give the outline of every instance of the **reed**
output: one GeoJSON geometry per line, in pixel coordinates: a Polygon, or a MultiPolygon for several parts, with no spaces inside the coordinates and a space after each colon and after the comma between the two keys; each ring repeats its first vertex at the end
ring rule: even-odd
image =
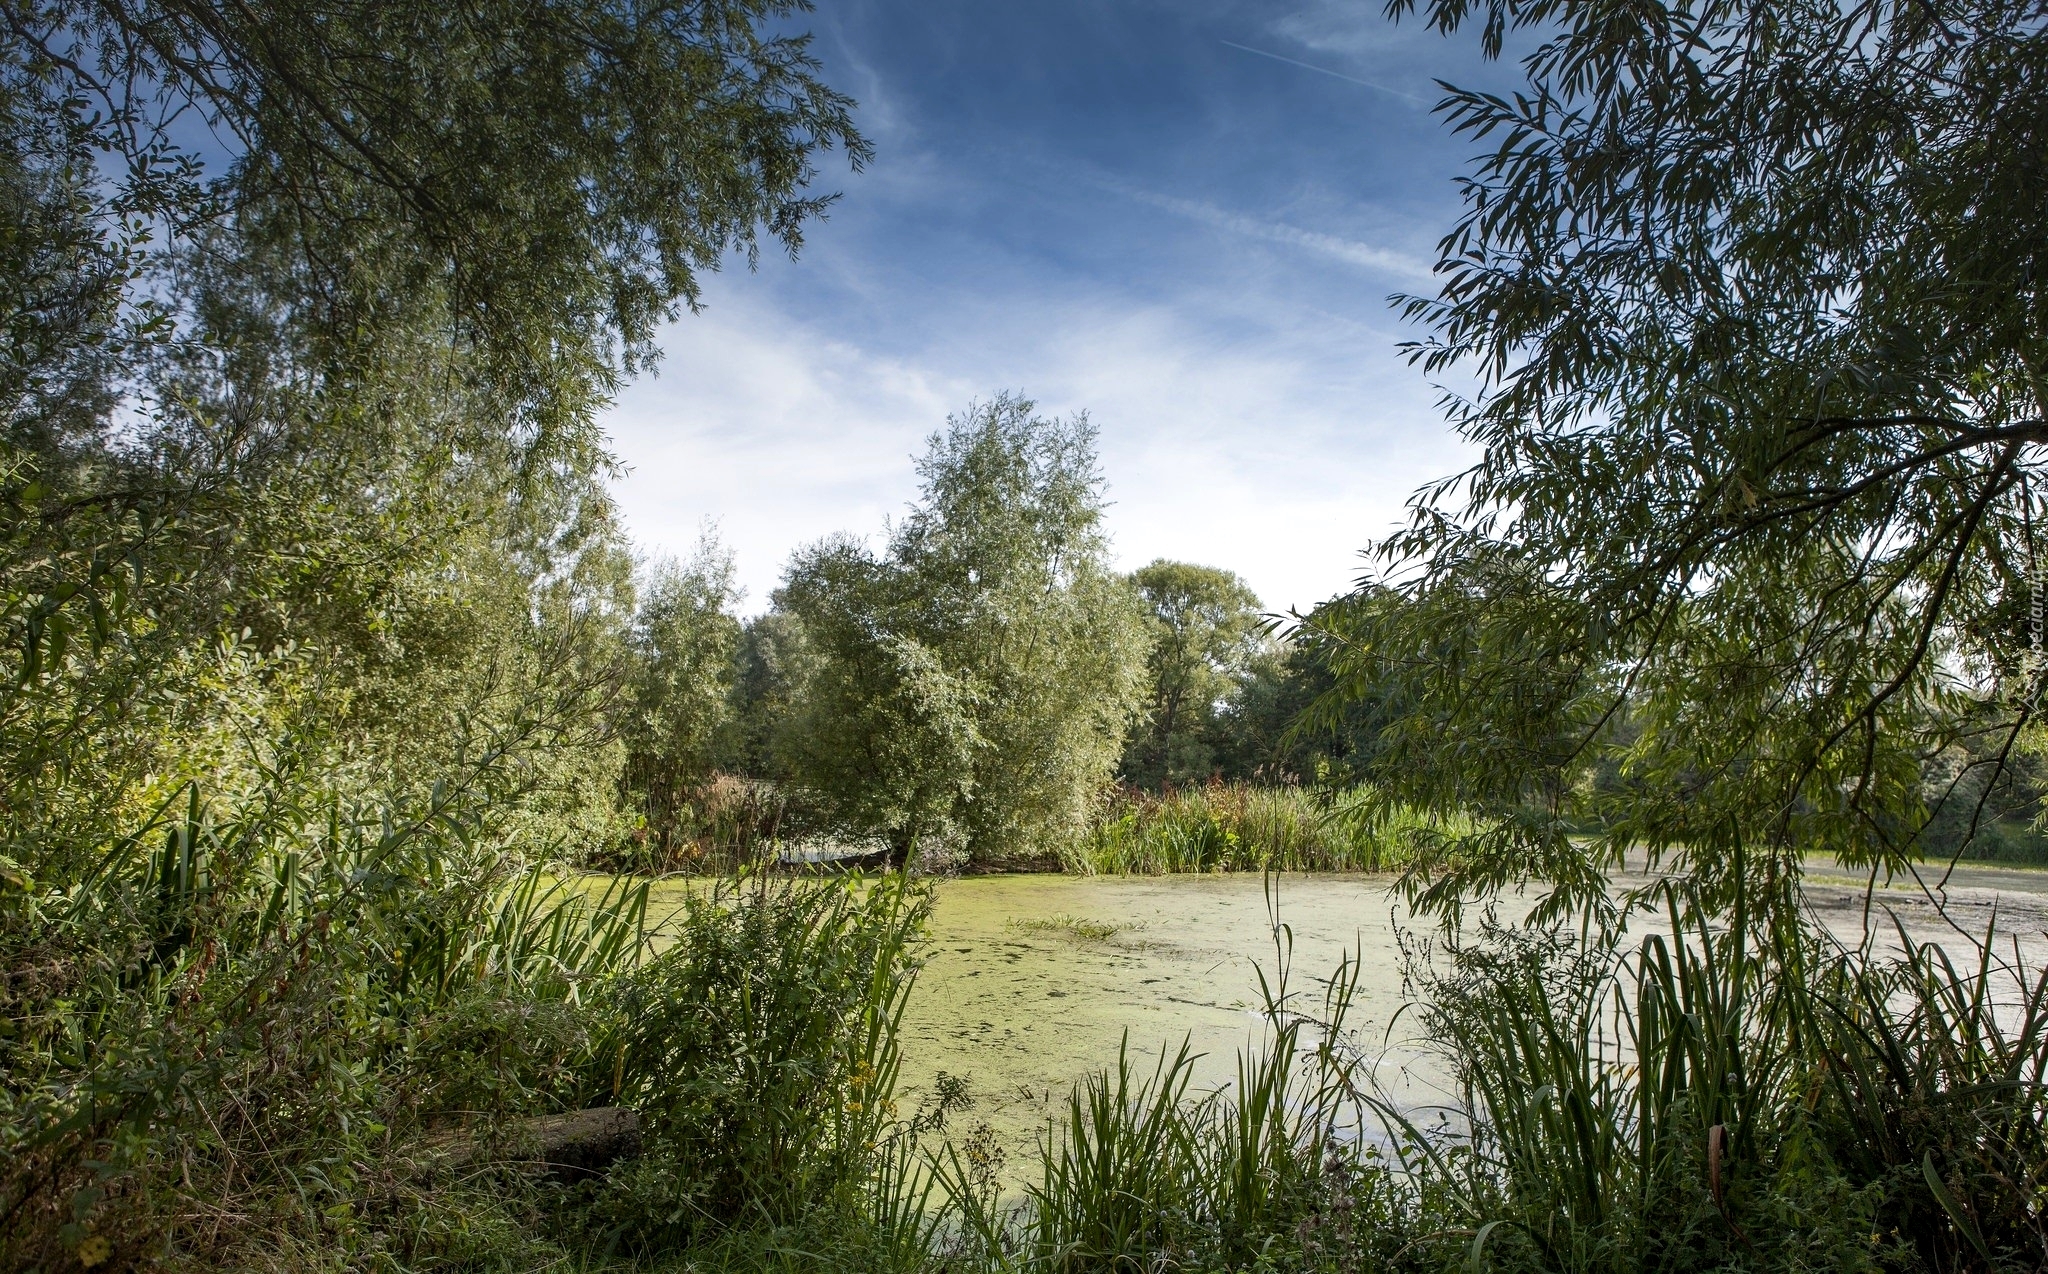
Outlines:
{"type": "Polygon", "coordinates": [[[929,893],[898,874],[878,879],[793,879],[756,871],[687,896],[668,949],[607,987],[603,1031],[591,1048],[591,1077],[640,1113],[649,1153],[614,1174],[597,1206],[614,1236],[639,1249],[686,1247],[731,1230],[771,1233],[819,1216],[874,1219],[897,1246],[916,1211],[873,1189],[879,1176],[913,1189],[887,1144],[898,1122],[894,1098],[901,1013],[915,976],[929,893]]]}
{"type": "Polygon", "coordinates": [[[1582,939],[1496,931],[1457,952],[1448,972],[1429,981],[1428,1024],[1464,1083],[1459,1136],[1426,1135],[1388,1103],[1379,1112],[1413,1154],[1412,1170],[1461,1213],[1452,1251],[1472,1268],[1604,1271],[1699,1268],[1961,1271],[2041,1269],[2048,1260],[2048,1155],[2042,1085],[2048,1066],[2048,971],[1996,956],[1987,932],[1968,966],[1898,930],[1891,950],[1841,948],[1785,907],[1709,920],[1675,887],[1667,891],[1665,925],[1632,948],[1582,939]]]}
{"type": "Polygon", "coordinates": [[[1062,866],[1072,874],[1159,874],[1267,871],[1387,871],[1408,862],[1412,835],[1430,825],[1405,811],[1373,822],[1357,816],[1355,794],[1323,793],[1297,787],[1218,782],[1155,794],[1123,789],[1107,796],[1087,831],[1062,853],[1062,866]]]}
{"type": "Polygon", "coordinates": [[[1149,1076],[1134,1063],[1127,1036],[1115,1067],[1082,1080],[1071,1093],[1065,1115],[1048,1126],[1040,1142],[1040,1173],[1016,1203],[1004,1209],[974,1183],[950,1149],[935,1162],[955,1240],[950,1255],[974,1269],[1055,1271],[1059,1274],[1145,1274],[1158,1270],[1370,1269],[1411,1242],[1426,1218],[1406,1178],[1363,1141],[1369,1120],[1364,1057],[1349,1045],[1345,1023],[1358,987],[1359,963],[1348,959],[1314,994],[1296,991],[1287,981],[1289,934],[1276,924],[1276,977],[1260,980],[1265,1030],[1239,1054],[1235,1082],[1212,1092],[1191,1092],[1192,1057],[1186,1044],[1164,1051],[1149,1076]]]}
{"type": "Polygon", "coordinates": [[[1701,1269],[2002,1274],[2048,1267],[2048,973],[1981,940],[1968,963],[1896,930],[1888,944],[1843,949],[1782,904],[1710,918],[1676,885],[1640,939],[1487,927],[1439,950],[1445,968],[1421,966],[1426,1030],[1461,1082],[1451,1108],[1407,1108],[1381,1094],[1345,1026],[1357,973],[1348,961],[1308,1003],[1287,990],[1284,926],[1276,984],[1262,983],[1268,1030],[1240,1056],[1236,1082],[1215,1093],[1190,1093],[1188,1050],[1166,1051],[1148,1076],[1122,1050],[1117,1067],[1082,1082],[1043,1139],[1040,1175],[1007,1210],[972,1188],[956,1157],[938,1157],[957,1268],[1123,1274],[1166,1269],[1262,1269],[1636,1273],[1701,1269]]]}
{"type": "Polygon", "coordinates": [[[570,1059],[582,1045],[584,993],[643,954],[646,885],[618,880],[596,895],[555,881],[492,839],[487,795],[443,785],[414,805],[350,808],[333,799],[305,809],[303,780],[283,775],[276,789],[216,809],[195,784],[92,857],[90,866],[61,888],[13,890],[0,899],[11,966],[41,973],[7,988],[4,1144],[0,1144],[0,1255],[29,1267],[84,1249],[128,1262],[149,1251],[174,1264],[291,1262],[285,1254],[397,1242],[425,1251],[502,1218],[502,1207],[472,1199],[451,1209],[449,1190],[422,1185],[433,1129],[478,1112],[508,1116],[556,1109],[578,1098],[570,1059]],[[377,1203],[366,1177],[414,1183],[377,1203]]]}
{"type": "Polygon", "coordinates": [[[716,772],[698,782],[664,788],[661,801],[649,801],[638,826],[598,857],[617,870],[649,874],[721,875],[742,872],[773,861],[787,837],[801,820],[792,816],[788,792],[776,782],[716,772]]]}

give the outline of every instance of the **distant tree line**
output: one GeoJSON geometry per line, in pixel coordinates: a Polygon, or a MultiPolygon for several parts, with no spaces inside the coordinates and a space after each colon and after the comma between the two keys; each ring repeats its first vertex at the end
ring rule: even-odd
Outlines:
{"type": "MultiPolygon", "coordinates": [[[[730,556],[709,538],[690,560],[644,567],[629,639],[619,788],[629,840],[669,863],[714,821],[733,775],[770,786],[777,832],[884,846],[896,862],[924,852],[928,864],[1048,859],[1083,830],[1097,801],[1112,785],[1156,793],[1215,781],[1344,789],[1377,782],[1414,741],[1418,688],[1402,677],[1357,678],[1365,616],[1399,624],[1415,604],[1396,589],[1365,590],[1291,617],[1270,615],[1243,579],[1223,568],[1162,559],[1121,575],[1110,567],[1101,528],[1101,483],[1087,419],[1044,419],[1023,399],[1004,395],[953,417],[919,462],[922,496],[879,550],[846,533],[799,549],[763,614],[741,621],[730,556]]],[[[2048,843],[2037,827],[2048,777],[2033,751],[1998,756],[1998,735],[1957,726],[1951,746],[1926,758],[1917,779],[1928,814],[1917,836],[1922,854],[2048,861],[2048,843]]],[[[1579,833],[1607,830],[1601,808],[1640,798],[1643,784],[1626,760],[1643,742],[1643,720],[1625,706],[1606,721],[1606,743],[1560,780],[1580,793],[1579,833]]]]}
{"type": "Polygon", "coordinates": [[[1370,737],[1368,708],[1310,736],[1292,728],[1300,712],[1333,684],[1319,644],[1293,636],[1237,575],[1222,569],[1160,559],[1125,576],[1112,569],[1101,528],[1102,488],[1088,420],[1041,418],[1030,401],[1005,394],[953,417],[918,462],[922,496],[879,549],[846,533],[798,549],[764,613],[741,622],[730,555],[709,536],[687,562],[659,561],[644,568],[630,637],[621,790],[636,836],[657,858],[673,854],[730,794],[720,775],[772,782],[783,830],[878,844],[899,862],[923,851],[935,862],[1047,859],[1084,829],[1096,800],[1112,783],[1155,791],[1214,781],[1341,784],[1370,737]]]}

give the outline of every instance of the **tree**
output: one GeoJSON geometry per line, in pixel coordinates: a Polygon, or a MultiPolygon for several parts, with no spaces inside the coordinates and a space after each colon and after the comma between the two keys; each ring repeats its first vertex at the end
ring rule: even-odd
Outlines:
{"type": "Polygon", "coordinates": [[[774,753],[779,766],[838,833],[884,839],[897,863],[905,862],[918,847],[957,838],[959,809],[973,796],[975,755],[980,748],[978,686],[949,666],[910,626],[915,585],[894,562],[876,558],[858,541],[841,536],[798,551],[774,600],[801,633],[791,711],[775,734],[774,753]]]}
{"type": "Polygon", "coordinates": [[[774,33],[798,6],[765,0],[630,4],[575,0],[455,5],[52,1],[0,5],[0,968],[9,991],[0,1058],[0,1267],[156,1253],[197,1266],[240,1267],[296,1229],[313,1264],[325,1239],[294,1217],[202,1238],[177,1218],[290,1189],[352,1143],[354,1167],[321,1188],[337,1216],[361,1205],[377,1127],[404,1145],[443,1104],[501,1122],[553,1090],[592,1022],[576,1004],[613,956],[562,942],[589,910],[547,902],[539,863],[585,854],[619,831],[618,695],[633,641],[630,560],[604,483],[612,467],[594,413],[651,355],[656,325],[694,303],[699,273],[768,243],[794,250],[825,198],[809,189],[821,151],[867,152],[799,37],[774,33]]]}
{"type": "Polygon", "coordinates": [[[729,721],[742,624],[730,611],[739,598],[731,553],[707,533],[688,562],[664,559],[651,564],[634,616],[626,684],[626,717],[621,732],[626,751],[621,786],[643,815],[662,850],[670,849],[688,794],[711,775],[716,740],[729,721]]]}
{"type": "Polygon", "coordinates": [[[1151,688],[1148,718],[1127,747],[1121,769],[1126,781],[1148,787],[1206,779],[1217,761],[1208,736],[1221,704],[1260,652],[1261,623],[1258,598],[1240,578],[1226,570],[1160,559],[1132,573],[1130,580],[1149,610],[1154,639],[1150,661],[1151,688]]]}
{"type": "Polygon", "coordinates": [[[207,661],[223,642],[266,662],[261,692],[294,703],[293,748],[334,747],[394,783],[432,784],[437,762],[462,750],[432,724],[504,720],[519,698],[578,703],[575,754],[593,758],[623,621],[623,552],[603,481],[609,465],[593,414],[621,378],[648,360],[656,323],[695,301],[697,273],[769,239],[793,250],[826,199],[808,189],[821,150],[867,155],[844,98],[819,81],[804,38],[767,30],[799,6],[764,0],[654,6],[568,1],[520,5],[10,5],[0,67],[0,233],[13,248],[0,265],[0,502],[8,511],[0,622],[19,682],[0,705],[11,814],[37,855],[94,842],[34,825],[57,807],[117,819],[131,814],[132,780],[182,773],[163,758],[226,723],[207,661]]]}
{"type": "Polygon", "coordinates": [[[833,539],[797,555],[776,603],[800,625],[808,663],[781,751],[790,772],[852,831],[884,837],[900,858],[922,845],[951,844],[978,861],[1047,851],[1083,826],[1090,800],[1108,779],[1141,691],[1145,636],[1136,596],[1107,566],[1092,429],[1084,417],[1062,420],[1034,417],[1031,401],[1005,395],[950,419],[918,464],[923,494],[879,558],[851,539],[833,539]]]}
{"type": "MultiPolygon", "coordinates": [[[[735,249],[753,253],[763,232],[792,249],[827,200],[808,191],[815,153],[838,145],[859,163],[869,152],[849,120],[850,102],[817,79],[806,36],[767,34],[783,18],[806,7],[796,0],[744,0],[626,5],[600,0],[438,6],[410,0],[373,6],[304,0],[222,6],[184,1],[113,6],[72,1],[8,8],[9,50],[0,64],[14,153],[82,199],[69,238],[45,239],[95,256],[102,298],[169,263],[151,243],[155,218],[183,237],[230,231],[234,248],[290,262],[298,317],[317,322],[337,355],[405,312],[433,312],[477,356],[473,373],[498,386],[524,414],[503,422],[541,431],[568,426],[619,367],[645,357],[657,322],[697,296],[696,276],[735,249]],[[206,121],[228,154],[212,175],[180,117],[206,121]]],[[[149,308],[147,289],[127,301],[149,308]]]]}
{"type": "Polygon", "coordinates": [[[1510,28],[1530,31],[1526,90],[1510,97],[1452,88],[1440,108],[1460,134],[1492,143],[1465,184],[1466,213],[1442,243],[1439,294],[1402,303],[1429,331],[1409,351],[1431,373],[1469,372],[1473,391],[1444,399],[1449,420],[1482,454],[1471,470],[1420,495],[1408,530],[1379,546],[1377,576],[1321,621],[1339,651],[1340,691],[1325,706],[1371,691],[1399,704],[1372,771],[1386,800],[1482,813],[1487,830],[1426,855],[1416,879],[1436,906],[1533,876],[1552,882],[1551,908],[1603,904],[1606,870],[1636,846],[1718,890],[1785,887],[1802,852],[1829,851],[1856,865],[1903,867],[1929,817],[1925,763],[1971,731],[1998,742],[1975,750],[1996,765],[2034,715],[2039,675],[2021,626],[2037,562],[2048,336],[2048,184],[2048,35],[2031,9],[1997,3],[1651,4],[1627,12],[1565,0],[1435,0],[1423,12],[1446,33],[1483,18],[1484,51],[1498,57],[1510,28]],[[1631,781],[1590,790],[1580,779],[1604,755],[1631,781]],[[1586,817],[1603,829],[1589,842],[1572,834],[1586,817]]]}
{"type": "Polygon", "coordinates": [[[745,621],[735,654],[730,706],[724,725],[714,741],[714,754],[719,767],[756,778],[775,779],[787,777],[775,754],[775,739],[793,711],[804,655],[802,632],[791,613],[774,609],[745,621]]]}

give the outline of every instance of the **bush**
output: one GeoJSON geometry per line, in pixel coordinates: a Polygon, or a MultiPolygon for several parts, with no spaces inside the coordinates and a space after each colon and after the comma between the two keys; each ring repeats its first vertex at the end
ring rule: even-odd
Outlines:
{"type": "Polygon", "coordinates": [[[809,826],[801,811],[792,810],[784,787],[774,782],[720,773],[672,792],[663,824],[644,822],[623,838],[614,852],[596,857],[605,866],[616,870],[658,874],[680,873],[695,874],[734,873],[769,864],[775,859],[786,837],[800,836],[809,826]]]}
{"type": "Polygon", "coordinates": [[[485,1141],[515,1116],[577,1105],[591,1024],[585,988],[639,956],[646,886],[618,884],[596,896],[553,882],[490,837],[491,795],[455,784],[417,806],[306,811],[289,803],[302,779],[282,775],[277,791],[217,814],[189,787],[181,809],[165,811],[100,851],[95,869],[59,886],[11,877],[0,894],[8,978],[0,1062],[0,1254],[10,1268],[50,1268],[70,1257],[215,1268],[325,1261],[428,1261],[495,1231],[515,1235],[526,1191],[486,1169],[459,1183],[446,1172],[462,1126],[481,1119],[485,1141]]]}
{"type": "Polygon", "coordinates": [[[870,1211],[869,1190],[886,1171],[900,1016],[917,967],[916,947],[929,906],[929,894],[901,878],[792,880],[762,873],[722,882],[706,893],[691,895],[676,923],[675,945],[607,989],[604,1007],[610,1027],[593,1052],[594,1078],[609,1083],[616,1099],[640,1110],[647,1153],[613,1173],[598,1200],[598,1216],[616,1238],[636,1248],[687,1247],[735,1230],[765,1232],[832,1219],[852,1223],[870,1211]]]}

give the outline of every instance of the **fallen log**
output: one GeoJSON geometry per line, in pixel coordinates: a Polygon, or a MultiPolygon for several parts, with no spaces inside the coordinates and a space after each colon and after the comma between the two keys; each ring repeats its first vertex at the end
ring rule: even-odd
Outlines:
{"type": "Polygon", "coordinates": [[[537,1168],[546,1177],[566,1185],[601,1175],[616,1163],[638,1157],[643,1147],[638,1111],[625,1107],[600,1107],[515,1119],[483,1138],[468,1130],[437,1137],[440,1163],[457,1171],[489,1165],[537,1168]]]}

